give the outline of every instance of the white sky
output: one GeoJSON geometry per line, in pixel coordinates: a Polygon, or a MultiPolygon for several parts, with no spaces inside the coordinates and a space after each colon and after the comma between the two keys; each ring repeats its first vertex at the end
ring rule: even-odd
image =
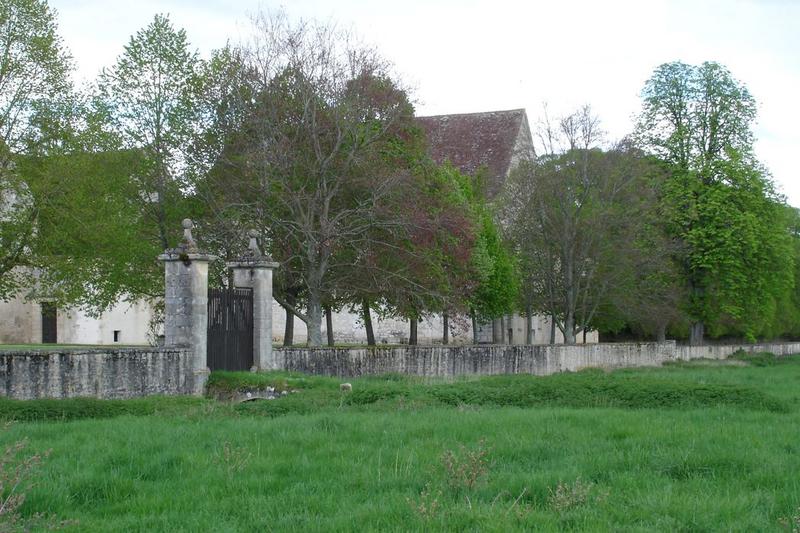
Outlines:
{"type": "Polygon", "coordinates": [[[262,8],[272,10],[283,7],[290,16],[319,19],[350,27],[394,63],[402,79],[413,87],[419,115],[526,108],[531,124],[541,115],[542,103],[547,101],[551,115],[567,112],[584,103],[592,104],[611,140],[627,134],[640,104],[639,91],[656,66],[675,59],[694,64],[710,59],[726,65],[738,79],[744,82],[759,102],[756,151],[791,204],[800,207],[800,182],[793,150],[800,145],[800,0],[607,0],[603,1],[427,0],[298,0],[282,2],[251,0],[49,0],[58,13],[60,32],[78,64],[79,79],[92,79],[102,67],[112,65],[131,35],[148,24],[155,13],[168,13],[175,26],[185,28],[192,43],[204,55],[230,41],[237,41],[249,31],[248,15],[262,8]]]}

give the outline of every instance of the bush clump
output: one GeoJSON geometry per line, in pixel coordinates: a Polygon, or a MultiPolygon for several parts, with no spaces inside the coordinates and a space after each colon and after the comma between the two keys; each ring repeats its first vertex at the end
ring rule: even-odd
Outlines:
{"type": "Polygon", "coordinates": [[[745,362],[753,366],[762,367],[773,366],[781,364],[786,364],[792,362],[792,359],[788,357],[777,357],[774,353],[768,352],[750,353],[743,350],[738,350],[728,357],[731,359],[745,362]]]}

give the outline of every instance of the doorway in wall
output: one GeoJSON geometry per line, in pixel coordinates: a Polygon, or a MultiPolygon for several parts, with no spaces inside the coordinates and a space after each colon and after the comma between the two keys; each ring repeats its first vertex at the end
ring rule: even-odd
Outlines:
{"type": "Polygon", "coordinates": [[[42,343],[45,344],[51,343],[52,344],[57,343],[57,308],[55,304],[50,302],[41,302],[42,343]]]}

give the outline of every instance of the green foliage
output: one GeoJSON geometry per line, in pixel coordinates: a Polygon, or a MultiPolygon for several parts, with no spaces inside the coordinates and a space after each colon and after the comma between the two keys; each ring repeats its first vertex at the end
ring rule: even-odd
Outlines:
{"type": "Polygon", "coordinates": [[[140,190],[130,175],[142,167],[139,152],[114,150],[94,153],[88,152],[32,158],[21,161],[19,167],[38,206],[37,230],[38,238],[34,251],[40,269],[38,290],[47,293],[40,295],[101,311],[114,303],[123,295],[150,296],[156,297],[163,294],[163,267],[154,260],[163,250],[152,237],[152,224],[139,210],[140,190]]]}
{"type": "Polygon", "coordinates": [[[31,143],[35,143],[38,136],[29,120],[37,105],[44,105],[48,102],[57,100],[71,89],[68,78],[72,66],[70,58],[57,31],[55,13],[44,0],[8,0],[0,4],[0,118],[0,167],[4,171],[8,170],[7,150],[18,152],[31,143]]]}
{"type": "Polygon", "coordinates": [[[750,365],[760,367],[781,365],[788,364],[794,364],[794,359],[790,357],[779,357],[772,353],[768,352],[752,353],[739,350],[730,356],[729,359],[746,362],[750,365]]]}
{"type": "Polygon", "coordinates": [[[642,152],[624,142],[605,151],[598,147],[598,120],[587,106],[561,120],[560,130],[548,132],[545,136],[562,139],[564,147],[520,164],[508,179],[503,195],[503,219],[508,221],[508,232],[522,275],[522,300],[526,308],[554,318],[567,343],[575,343],[577,333],[599,326],[614,327],[614,315],[633,314],[632,307],[646,301],[650,287],[637,280],[660,270],[661,259],[665,254],[652,223],[656,204],[653,183],[658,169],[642,152]]]}
{"type": "Polygon", "coordinates": [[[767,173],[754,158],[752,126],[756,112],[756,102],[744,86],[716,62],[694,66],[672,62],[658,68],[643,90],[643,110],[639,120],[637,135],[643,145],[671,164],[671,176],[665,183],[662,191],[667,231],[684,245],[677,258],[682,267],[682,276],[691,290],[686,311],[694,323],[709,330],[712,335],[738,334],[754,340],[757,336],[775,332],[777,306],[794,287],[794,253],[784,214],[783,200],[776,195],[767,173]]]}
{"type": "Polygon", "coordinates": [[[70,58],[58,34],[54,13],[44,0],[9,0],[0,3],[0,300],[16,292],[27,280],[18,267],[30,267],[31,260],[30,249],[36,238],[35,224],[37,211],[24,178],[16,169],[15,158],[26,150],[32,151],[39,150],[45,136],[34,120],[37,110],[52,108],[60,99],[72,92],[68,77],[72,66],[70,58]]]}
{"type": "MultiPolygon", "coordinates": [[[[196,51],[191,50],[185,31],[174,27],[165,15],[156,15],[151,23],[132,37],[113,66],[102,71],[98,84],[98,98],[105,110],[109,128],[120,138],[123,147],[136,153],[140,159],[135,167],[127,167],[128,179],[137,192],[120,200],[130,204],[125,212],[135,224],[140,224],[147,249],[146,253],[132,257],[138,267],[130,271],[131,282],[120,287],[120,293],[136,297],[147,296],[163,292],[163,280],[157,275],[163,267],[154,260],[153,249],[157,254],[175,244],[182,218],[193,217],[196,204],[187,196],[192,187],[185,172],[188,148],[199,127],[198,95],[200,88],[202,63],[196,51]]],[[[109,238],[114,238],[114,227],[108,227],[109,238]]]]}
{"type": "Polygon", "coordinates": [[[477,280],[477,286],[470,299],[470,307],[481,321],[486,321],[509,314],[514,310],[519,290],[519,278],[513,257],[504,243],[488,208],[479,204],[478,211],[478,226],[479,230],[473,251],[472,259],[477,280]]]}

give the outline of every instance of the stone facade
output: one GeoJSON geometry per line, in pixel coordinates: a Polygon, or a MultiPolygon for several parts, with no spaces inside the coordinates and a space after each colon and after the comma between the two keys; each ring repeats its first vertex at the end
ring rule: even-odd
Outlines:
{"type": "MultiPolygon", "coordinates": [[[[71,308],[57,310],[57,341],[61,344],[85,344],[94,345],[101,344],[144,345],[152,341],[149,328],[153,312],[153,306],[148,302],[142,300],[133,302],[119,302],[97,317],[91,316],[79,309],[71,308]]],[[[19,294],[6,301],[0,301],[0,344],[38,344],[42,342],[42,306],[40,302],[26,300],[23,294],[19,294]]]]}

